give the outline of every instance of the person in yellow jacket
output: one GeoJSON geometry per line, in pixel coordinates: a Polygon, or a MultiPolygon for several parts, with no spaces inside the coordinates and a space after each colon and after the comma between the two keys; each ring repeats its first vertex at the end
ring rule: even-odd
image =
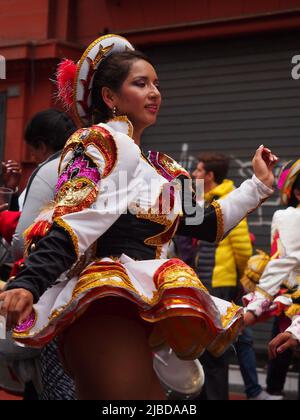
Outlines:
{"type": "MultiPolygon", "coordinates": [[[[245,219],[228,234],[226,238],[217,245],[201,241],[198,245],[195,262],[198,273],[201,277],[202,281],[209,290],[213,290],[215,296],[228,300],[235,300],[237,291],[238,281],[244,272],[248,260],[252,254],[252,247],[247,222],[245,219]]],[[[194,179],[204,179],[204,194],[205,202],[208,204],[217,199],[222,199],[235,189],[233,181],[226,179],[229,168],[229,159],[224,155],[213,152],[201,155],[196,169],[193,173],[194,179]]]]}
{"type": "MultiPolygon", "coordinates": [[[[252,246],[246,218],[244,219],[218,244],[213,244],[203,241],[198,241],[195,252],[195,259],[194,268],[204,284],[213,295],[228,301],[236,301],[239,297],[239,280],[242,276],[246,267],[248,260],[252,255],[252,246]]],[[[197,167],[193,173],[193,179],[200,179],[204,181],[204,198],[207,205],[215,200],[224,198],[235,189],[234,183],[227,178],[229,167],[229,160],[225,155],[214,152],[209,152],[199,156],[197,167]]],[[[206,381],[200,399],[209,400],[229,400],[229,367],[228,352],[217,359],[206,352],[200,359],[205,372],[206,381]]],[[[248,399],[269,399],[269,396],[258,383],[255,354],[252,345],[252,331],[247,329],[240,337],[236,345],[237,354],[245,386],[245,391],[248,399]]]]}

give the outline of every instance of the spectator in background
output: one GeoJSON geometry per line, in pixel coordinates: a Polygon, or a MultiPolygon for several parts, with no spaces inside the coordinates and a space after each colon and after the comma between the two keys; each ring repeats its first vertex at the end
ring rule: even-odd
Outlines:
{"type": "Polygon", "coordinates": [[[17,162],[13,160],[8,160],[4,162],[0,162],[0,179],[1,185],[0,208],[0,277],[2,281],[6,281],[9,276],[11,268],[11,262],[10,245],[13,234],[20,215],[18,201],[19,193],[18,189],[22,173],[21,165],[17,162]]]}
{"type": "MultiPolygon", "coordinates": [[[[199,277],[211,294],[224,300],[238,302],[240,291],[239,280],[243,273],[248,260],[252,254],[252,246],[246,218],[218,244],[213,244],[203,241],[199,241],[196,250],[195,269],[199,277]]],[[[204,200],[208,205],[214,200],[221,199],[235,189],[233,181],[226,179],[229,168],[229,159],[221,153],[212,152],[203,154],[198,158],[199,162],[193,174],[193,178],[204,180],[204,200]]],[[[204,369],[206,379],[203,392],[199,399],[216,400],[229,400],[229,356],[228,351],[220,357],[215,359],[207,350],[200,359],[204,369]]],[[[258,384],[255,355],[252,345],[252,338],[249,331],[245,331],[239,338],[237,349],[241,370],[245,385],[247,397],[253,399],[267,399],[267,395],[258,384]]]]}
{"type": "MultiPolygon", "coordinates": [[[[21,165],[14,160],[8,160],[0,163],[0,169],[1,185],[6,188],[11,189],[13,193],[11,202],[9,204],[9,210],[14,211],[19,211],[18,200],[18,195],[19,197],[18,188],[20,183],[22,172],[21,165]]],[[[1,202],[0,211],[6,210],[8,208],[3,204],[1,202]]]]}

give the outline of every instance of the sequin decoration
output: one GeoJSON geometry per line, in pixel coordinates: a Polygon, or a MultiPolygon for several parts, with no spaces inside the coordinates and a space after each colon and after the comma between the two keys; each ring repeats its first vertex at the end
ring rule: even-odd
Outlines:
{"type": "Polygon", "coordinates": [[[56,201],[56,205],[55,210],[53,216],[53,220],[66,214],[75,213],[83,210],[90,207],[96,200],[99,189],[92,181],[86,178],[77,178],[64,184],[57,194],[56,201]]]}
{"type": "MultiPolygon", "coordinates": [[[[103,168],[99,168],[102,178],[106,178],[110,174],[114,168],[116,164],[118,155],[117,148],[116,144],[110,132],[103,127],[95,125],[87,129],[87,128],[78,130],[70,137],[65,146],[62,154],[61,161],[62,162],[67,154],[71,151],[72,152],[81,144],[86,152],[90,146],[95,147],[101,154],[105,161],[105,164],[103,168]]],[[[59,170],[61,173],[61,164],[59,170]]]]}
{"type": "Polygon", "coordinates": [[[158,291],[163,290],[167,288],[182,287],[193,287],[208,291],[202,284],[194,270],[182,261],[178,259],[173,258],[161,266],[155,273],[153,278],[155,286],[157,287],[158,291]]]}
{"type": "Polygon", "coordinates": [[[15,327],[14,332],[19,334],[23,334],[29,331],[34,325],[36,321],[36,315],[34,311],[32,311],[30,315],[22,324],[15,327]]]}
{"type": "Polygon", "coordinates": [[[89,207],[96,200],[99,189],[97,184],[100,180],[100,173],[98,167],[90,157],[86,155],[84,145],[80,142],[75,149],[73,157],[59,178],[56,188],[55,204],[55,208],[53,216],[53,220],[66,214],[77,212],[89,207]]]}
{"type": "Polygon", "coordinates": [[[148,154],[147,159],[151,165],[153,165],[160,174],[169,181],[173,180],[181,175],[186,176],[184,177],[190,178],[190,174],[173,159],[167,155],[159,152],[149,151],[148,154]]]}
{"type": "Polygon", "coordinates": [[[28,228],[23,234],[23,235],[25,239],[25,255],[28,255],[31,245],[36,243],[42,238],[47,235],[52,225],[50,222],[43,220],[35,223],[28,228]]]}
{"type": "Polygon", "coordinates": [[[82,155],[71,160],[69,164],[66,169],[59,178],[56,188],[55,193],[57,194],[64,184],[68,182],[71,179],[77,178],[80,179],[87,179],[91,180],[96,185],[100,180],[100,176],[98,168],[92,162],[86,155],[82,154],[82,155]]]}

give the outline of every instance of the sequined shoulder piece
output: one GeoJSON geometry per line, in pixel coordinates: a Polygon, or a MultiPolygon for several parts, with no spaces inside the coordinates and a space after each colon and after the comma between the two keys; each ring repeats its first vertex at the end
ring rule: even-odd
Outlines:
{"type": "Polygon", "coordinates": [[[102,127],[96,126],[92,126],[91,128],[79,130],[71,136],[66,145],[62,155],[62,159],[67,165],[63,168],[60,167],[60,173],[55,192],[55,207],[53,217],[54,220],[67,214],[81,211],[91,206],[96,200],[99,190],[98,183],[112,172],[117,162],[117,147],[113,137],[109,131],[102,127]]]}
{"type": "MultiPolygon", "coordinates": [[[[94,126],[77,130],[69,139],[66,144],[63,151],[61,158],[61,162],[63,162],[65,157],[69,151],[75,151],[80,145],[86,150],[89,146],[93,146],[99,150],[105,161],[105,166],[102,170],[102,178],[107,177],[112,171],[116,164],[118,156],[116,144],[113,137],[111,133],[102,126],[94,125],[94,126]]],[[[62,168],[59,168],[60,173],[62,168]]]]}
{"type": "Polygon", "coordinates": [[[146,157],[149,163],[156,168],[157,171],[165,178],[169,181],[171,181],[176,178],[177,178],[181,175],[190,178],[190,174],[173,159],[167,155],[161,152],[149,151],[146,157]]]}

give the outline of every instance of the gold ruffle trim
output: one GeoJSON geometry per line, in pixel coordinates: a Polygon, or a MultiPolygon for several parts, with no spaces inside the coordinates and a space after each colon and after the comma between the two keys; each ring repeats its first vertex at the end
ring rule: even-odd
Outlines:
{"type": "Polygon", "coordinates": [[[131,122],[126,115],[120,115],[122,116],[117,116],[109,120],[108,123],[117,121],[116,122],[120,121],[126,123],[127,125],[127,134],[131,139],[133,136],[134,130],[133,126],[131,122]]]}
{"type": "Polygon", "coordinates": [[[224,329],[228,328],[227,327],[233,319],[237,312],[239,311],[240,307],[232,302],[232,306],[228,307],[226,314],[221,317],[222,324],[224,329]]]}
{"type": "Polygon", "coordinates": [[[220,243],[224,236],[224,220],[223,213],[221,207],[221,206],[218,201],[215,200],[210,204],[215,208],[217,220],[217,228],[216,243],[220,243]]]}
{"type": "Polygon", "coordinates": [[[180,269],[174,269],[173,272],[169,272],[165,279],[153,293],[152,298],[148,298],[135,289],[131,282],[130,278],[126,274],[121,272],[118,270],[110,270],[107,272],[97,272],[81,276],[74,290],[73,295],[74,298],[83,292],[89,289],[101,286],[115,286],[127,289],[139,297],[146,305],[155,306],[161,298],[163,292],[168,289],[175,289],[179,287],[192,287],[200,290],[207,291],[198,278],[190,275],[180,269]]]}
{"type": "Polygon", "coordinates": [[[230,328],[223,333],[216,337],[216,338],[212,344],[207,348],[207,351],[215,357],[217,358],[221,356],[231,343],[235,341],[240,332],[241,329],[243,325],[243,317],[239,317],[235,322],[230,328]]]}
{"type": "MultiPolygon", "coordinates": [[[[136,290],[123,267],[117,267],[113,261],[110,265],[103,268],[98,267],[96,262],[94,267],[91,265],[86,268],[87,274],[81,276],[78,281],[75,287],[70,301],[65,305],[55,310],[50,314],[48,324],[43,326],[40,330],[35,332],[35,336],[43,330],[53,321],[65,311],[72,306],[73,302],[77,299],[79,295],[97,288],[103,287],[120,289],[120,296],[123,288],[123,298],[126,292],[130,294],[138,304],[145,304],[143,310],[148,310],[158,304],[165,290],[170,289],[174,289],[174,296],[171,298],[179,304],[185,304],[187,298],[176,297],[176,288],[187,287],[191,287],[195,289],[206,291],[199,279],[189,275],[181,269],[174,269],[171,276],[171,269],[167,274],[164,284],[161,284],[158,290],[154,291],[152,298],[148,298],[136,290]]],[[[23,334],[14,334],[15,338],[28,337],[29,331],[23,334]]],[[[111,294],[109,290],[104,292],[104,297],[111,294]]],[[[98,296],[96,291],[95,298],[101,298],[101,291],[98,296]]],[[[118,292],[113,292],[114,295],[118,295],[118,292]]]]}

